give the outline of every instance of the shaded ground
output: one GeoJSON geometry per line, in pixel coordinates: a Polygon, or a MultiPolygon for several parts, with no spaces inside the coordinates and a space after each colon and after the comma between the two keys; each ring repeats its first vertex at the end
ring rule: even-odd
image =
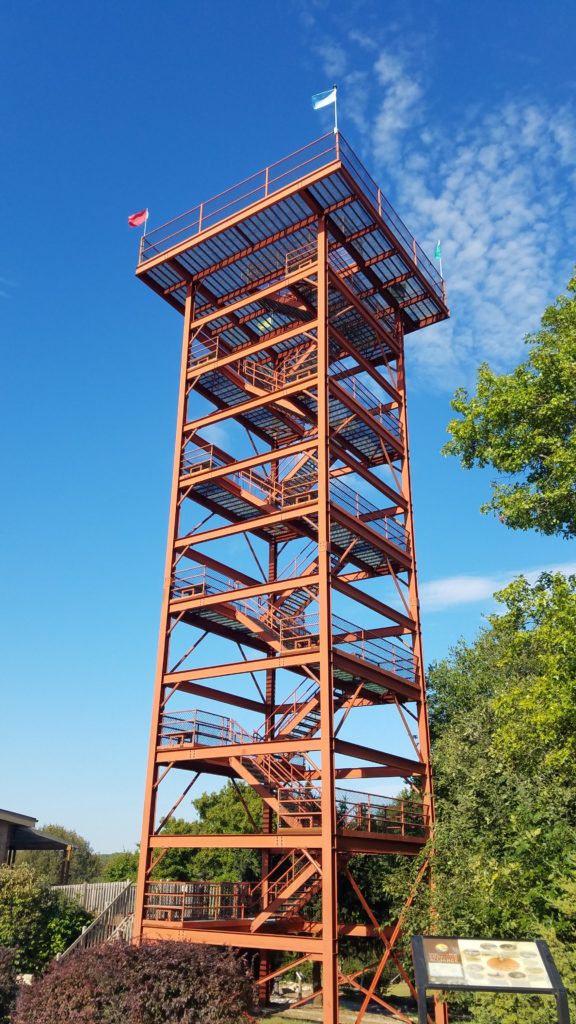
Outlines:
{"type": "MultiPolygon", "coordinates": [[[[297,999],[296,989],[286,985],[281,987],[279,994],[274,995],[271,1006],[265,1011],[265,1016],[277,1024],[299,1021],[303,1024],[317,1024],[322,1021],[322,1006],[310,1003],[300,1009],[290,1009],[290,1002],[297,999]]],[[[417,1017],[416,1009],[409,997],[409,991],[405,984],[401,983],[391,987],[385,997],[393,1005],[416,1021],[417,1017]]],[[[354,1024],[362,1001],[360,996],[343,996],[340,1001],[340,1024],[354,1024]]],[[[365,1014],[363,1020],[366,1024],[380,1024],[384,1021],[399,1020],[375,1004],[371,1004],[371,1011],[365,1014]]],[[[309,986],[304,985],[302,991],[304,996],[311,991],[309,986]]]]}

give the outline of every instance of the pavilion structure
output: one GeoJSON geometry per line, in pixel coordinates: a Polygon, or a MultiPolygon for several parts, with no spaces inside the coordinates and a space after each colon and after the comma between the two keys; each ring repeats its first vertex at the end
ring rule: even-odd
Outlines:
{"type": "Polygon", "coordinates": [[[183,339],[166,566],[135,918],[135,938],[176,938],[257,952],[262,992],[273,977],[308,960],[321,967],[321,994],[325,1024],[337,1022],[339,987],[351,984],[361,995],[358,1022],[372,1001],[389,1006],[378,990],[384,969],[391,966],[414,988],[399,954],[403,916],[428,868],[423,859],[397,920],[383,927],[355,871],[359,856],[421,858],[434,820],[427,711],[416,570],[405,387],[405,337],[448,316],[443,282],[432,264],[340,133],[331,133],[143,237],[137,275],[183,317],[183,339]],[[250,823],[244,834],[170,834],[167,825],[195,783],[213,788],[214,779],[232,781],[250,823]],[[259,878],[226,882],[159,879],[158,868],[170,849],[260,850],[259,878]],[[351,943],[370,952],[364,970],[344,974],[340,954],[351,943]],[[246,803],[246,786],[261,800],[261,815],[255,817],[246,803]],[[344,913],[342,893],[356,901],[357,914],[344,913]]]}

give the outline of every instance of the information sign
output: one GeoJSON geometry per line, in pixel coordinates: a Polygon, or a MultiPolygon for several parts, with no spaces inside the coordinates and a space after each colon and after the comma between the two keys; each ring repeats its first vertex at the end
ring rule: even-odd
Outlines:
{"type": "Polygon", "coordinates": [[[564,1024],[569,1021],[565,990],[547,944],[541,940],[532,941],[508,939],[466,939],[455,937],[427,936],[413,936],[412,946],[419,1006],[419,1020],[424,1024],[426,1020],[426,989],[442,989],[488,991],[509,991],[556,995],[559,1019],[564,1024]]]}

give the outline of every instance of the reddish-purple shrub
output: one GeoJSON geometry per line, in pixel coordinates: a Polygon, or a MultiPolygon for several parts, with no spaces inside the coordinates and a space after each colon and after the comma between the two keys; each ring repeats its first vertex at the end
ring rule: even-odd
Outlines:
{"type": "Polygon", "coordinates": [[[245,963],[238,955],[209,946],[165,941],[134,946],[116,943],[78,952],[52,966],[44,977],[19,996],[12,1024],[236,1024],[244,1011],[252,1009],[254,997],[254,986],[245,963]]]}
{"type": "Polygon", "coordinates": [[[15,1001],[17,989],[15,959],[16,955],[16,951],[8,947],[0,946],[0,1024],[9,1021],[11,1011],[15,1001]]]}

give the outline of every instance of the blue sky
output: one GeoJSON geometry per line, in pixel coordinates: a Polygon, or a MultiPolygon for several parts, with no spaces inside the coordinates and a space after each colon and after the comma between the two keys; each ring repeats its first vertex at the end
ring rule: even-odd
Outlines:
{"type": "Polygon", "coordinates": [[[440,456],[453,388],[473,383],[475,366],[484,358],[503,371],[522,358],[524,333],[537,328],[543,307],[564,289],[576,258],[576,133],[575,6],[567,0],[466,3],[450,0],[333,3],[308,0],[194,3],[10,2],[4,7],[0,59],[2,97],[0,319],[3,347],[1,556],[2,572],[2,805],[76,828],[102,851],[132,846],[138,838],[162,582],[181,327],[179,317],[133,278],[139,233],[126,228],[127,214],[148,205],[153,227],[317,137],[330,128],[330,111],[312,112],[309,96],[338,82],[341,129],[427,250],[441,237],[452,320],[411,337],[408,345],[412,463],[425,648],[428,659],[441,657],[461,634],[471,639],[493,604],[489,595],[517,573],[573,564],[574,552],[562,540],[515,533],[477,511],[488,492],[489,473],[466,473],[440,456]]]}

